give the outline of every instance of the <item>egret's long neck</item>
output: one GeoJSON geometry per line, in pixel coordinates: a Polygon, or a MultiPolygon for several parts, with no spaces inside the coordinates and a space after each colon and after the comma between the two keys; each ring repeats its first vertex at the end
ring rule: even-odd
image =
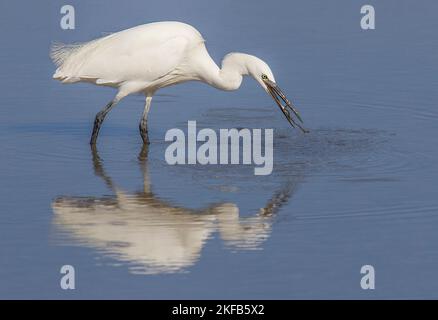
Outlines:
{"type": "Polygon", "coordinates": [[[220,68],[211,60],[212,65],[206,66],[208,70],[204,75],[203,80],[215,87],[222,90],[235,90],[239,88],[241,84],[243,76],[249,74],[247,63],[251,56],[241,53],[230,53],[223,58],[221,68],[220,68]]]}

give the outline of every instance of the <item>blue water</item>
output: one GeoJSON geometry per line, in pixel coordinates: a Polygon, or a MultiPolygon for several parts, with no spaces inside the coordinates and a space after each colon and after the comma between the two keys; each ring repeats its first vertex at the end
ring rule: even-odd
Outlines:
{"type": "Polygon", "coordinates": [[[433,1],[294,1],[219,1],[215,2],[195,1],[97,1],[69,1],[76,9],[76,29],[65,31],[59,28],[61,0],[48,3],[20,1],[0,3],[0,89],[0,298],[248,298],[438,298],[438,225],[437,162],[438,78],[437,3],[433,1]],[[291,129],[267,94],[248,78],[237,92],[221,92],[200,83],[191,83],[164,89],[154,98],[149,119],[151,146],[144,153],[137,127],[145,99],[139,95],[126,98],[110,113],[100,133],[98,151],[91,152],[88,142],[94,115],[114,96],[112,89],[83,84],[63,85],[50,79],[55,69],[47,55],[51,41],[85,41],[139,24],[163,20],[178,20],[190,23],[202,32],[211,55],[218,62],[229,51],[249,52],[269,62],[278,83],[299,108],[310,132],[307,136],[291,129]],[[187,120],[196,120],[200,127],[221,128],[274,128],[274,172],[268,176],[254,176],[252,166],[168,166],[164,158],[166,130],[173,128],[186,130],[187,120]],[[360,7],[366,3],[376,6],[376,30],[363,31],[360,27],[360,7]],[[61,265],[73,265],[76,272],[76,290],[60,289],[61,265]],[[375,266],[375,290],[362,290],[360,267],[369,264],[375,266]]]}

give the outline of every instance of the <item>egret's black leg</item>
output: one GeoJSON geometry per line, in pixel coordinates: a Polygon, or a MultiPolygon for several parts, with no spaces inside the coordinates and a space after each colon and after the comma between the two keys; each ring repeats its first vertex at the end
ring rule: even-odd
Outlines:
{"type": "Polygon", "coordinates": [[[116,104],[115,100],[113,100],[107,104],[104,109],[97,113],[95,118],[93,130],[90,142],[91,145],[95,145],[96,143],[100,128],[105,118],[105,117],[109,112],[115,105],[116,104]]]}
{"type": "Polygon", "coordinates": [[[139,128],[140,134],[142,138],[144,144],[146,145],[150,144],[149,138],[148,136],[147,123],[142,117],[141,123],[140,121],[139,128]]]}
{"type": "Polygon", "coordinates": [[[144,144],[147,145],[150,143],[149,141],[147,125],[147,119],[150,108],[152,98],[151,96],[147,96],[143,114],[139,125],[139,130],[144,144]]]}

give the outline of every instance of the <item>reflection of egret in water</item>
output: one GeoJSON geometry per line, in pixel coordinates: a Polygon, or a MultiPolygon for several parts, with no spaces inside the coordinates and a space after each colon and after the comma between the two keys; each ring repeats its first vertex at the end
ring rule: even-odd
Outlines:
{"type": "Polygon", "coordinates": [[[132,271],[142,273],[153,273],[176,272],[194,264],[199,258],[202,247],[213,232],[217,231],[226,244],[238,249],[256,249],[269,236],[273,216],[292,194],[294,185],[289,184],[273,196],[270,201],[254,215],[249,217],[240,217],[238,207],[232,203],[223,203],[198,210],[186,209],[161,200],[152,192],[147,169],[147,147],[144,147],[140,154],[139,158],[144,178],[144,191],[136,193],[129,194],[117,188],[110,177],[106,174],[96,149],[92,147],[92,155],[95,174],[102,178],[115,195],[110,197],[59,197],[51,204],[55,215],[54,224],[81,244],[98,249],[106,255],[133,265],[132,271]]]}

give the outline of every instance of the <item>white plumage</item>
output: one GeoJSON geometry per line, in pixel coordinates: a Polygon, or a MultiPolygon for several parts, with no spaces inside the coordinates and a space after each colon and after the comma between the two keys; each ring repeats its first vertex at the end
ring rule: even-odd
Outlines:
{"type": "Polygon", "coordinates": [[[267,64],[257,57],[241,53],[230,53],[223,59],[221,68],[218,67],[208,54],[203,38],[197,30],[188,24],[177,22],[156,22],[135,27],[125,30],[88,42],[80,44],[56,44],[51,47],[51,58],[58,67],[52,77],[64,83],[89,82],[98,85],[110,86],[119,89],[116,97],[100,112],[96,116],[91,143],[95,144],[101,124],[107,113],[125,96],[135,93],[144,93],[146,97],[146,105],[140,125],[140,131],[144,142],[148,144],[147,129],[147,116],[153,94],[159,89],[171,85],[187,81],[201,81],[223,90],[234,90],[240,87],[243,75],[251,75],[267,92],[271,94],[292,125],[298,125],[290,116],[287,108],[296,112],[277,86],[272,72],[267,64]],[[280,98],[285,102],[285,107],[280,102],[280,98]]]}

